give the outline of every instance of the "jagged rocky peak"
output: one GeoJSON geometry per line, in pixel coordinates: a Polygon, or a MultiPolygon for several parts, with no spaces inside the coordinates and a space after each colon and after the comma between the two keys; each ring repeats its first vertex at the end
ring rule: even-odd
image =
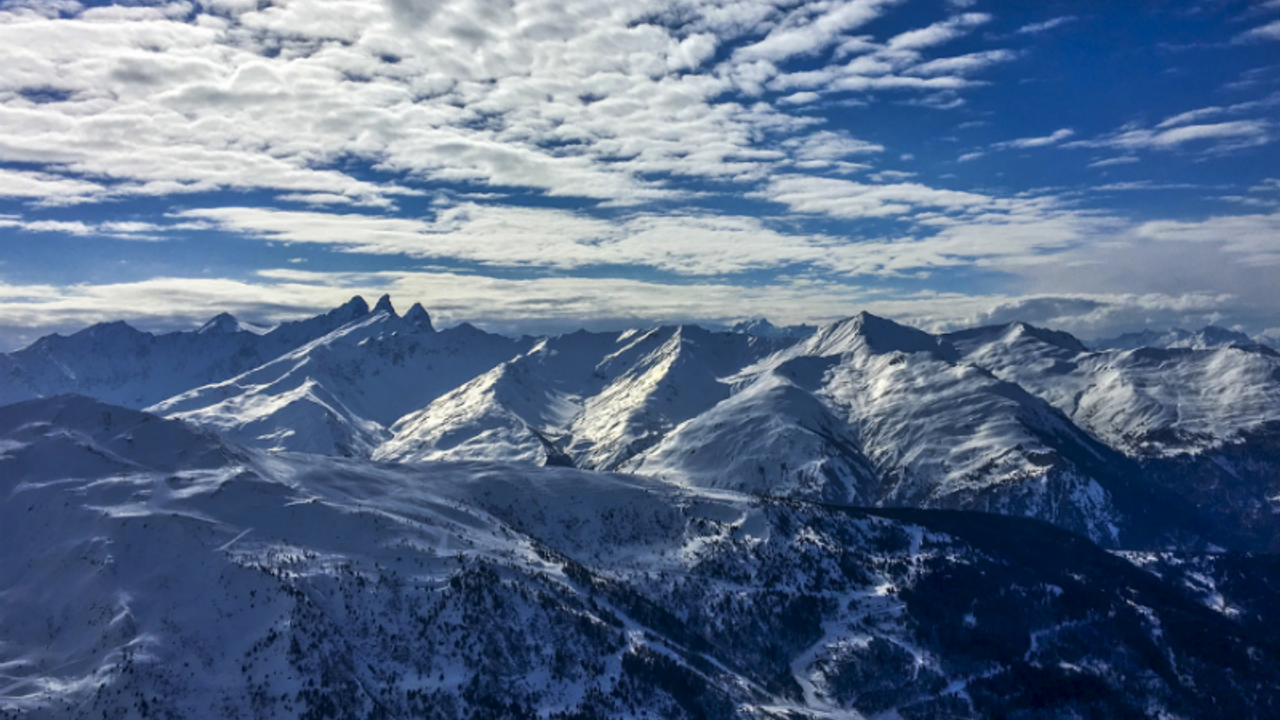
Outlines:
{"type": "Polygon", "coordinates": [[[384,294],[379,299],[373,309],[373,313],[381,312],[385,312],[394,317],[398,317],[398,316],[392,304],[391,299],[389,294],[384,294]]]}
{"type": "Polygon", "coordinates": [[[424,331],[435,331],[429,314],[420,303],[414,303],[410,309],[404,316],[404,320],[424,331]]]}
{"type": "Polygon", "coordinates": [[[955,350],[941,338],[917,329],[863,311],[857,315],[821,328],[805,345],[806,354],[820,356],[839,355],[863,351],[879,354],[895,352],[911,353],[928,352],[953,361],[956,356],[955,350]]]}
{"type": "Polygon", "coordinates": [[[370,309],[363,297],[357,295],[341,306],[325,314],[334,317],[339,317],[349,321],[363,317],[370,313],[370,309]]]}

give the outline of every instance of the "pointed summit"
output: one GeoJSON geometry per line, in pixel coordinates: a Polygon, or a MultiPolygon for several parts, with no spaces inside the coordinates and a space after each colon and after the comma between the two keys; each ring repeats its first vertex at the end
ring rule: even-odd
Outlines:
{"type": "Polygon", "coordinates": [[[385,294],[380,297],[375,306],[372,312],[380,312],[384,311],[393,317],[398,317],[391,302],[390,294],[385,294]]]}
{"type": "Polygon", "coordinates": [[[228,334],[237,332],[241,329],[239,321],[229,313],[224,312],[215,316],[208,321],[197,330],[197,334],[228,334]]]}
{"type": "Polygon", "coordinates": [[[339,319],[344,322],[356,319],[364,316],[370,313],[368,304],[362,297],[357,295],[343,305],[325,315],[339,319]]]}
{"type": "Polygon", "coordinates": [[[945,341],[928,333],[863,311],[857,315],[821,328],[806,344],[808,354],[823,356],[842,354],[864,349],[876,354],[895,352],[930,352],[949,360],[955,360],[955,352],[945,341]]]}
{"type": "Polygon", "coordinates": [[[414,303],[408,312],[404,315],[404,319],[421,330],[430,332],[434,330],[429,314],[420,303],[414,303]]]}

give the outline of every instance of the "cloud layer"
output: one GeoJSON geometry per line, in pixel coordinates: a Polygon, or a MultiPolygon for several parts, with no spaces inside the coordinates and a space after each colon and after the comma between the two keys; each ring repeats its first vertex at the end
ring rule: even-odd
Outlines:
{"type": "MultiPolygon", "coordinates": [[[[1107,308],[1142,308],[1151,323],[1213,298],[1238,322],[1276,328],[1280,303],[1257,278],[1276,263],[1276,192],[1258,169],[1236,181],[1228,168],[1274,150],[1280,92],[1265,66],[1244,68],[1209,91],[1162,97],[1158,107],[1108,114],[1105,94],[1090,113],[1047,113],[1030,99],[1063,92],[1050,52],[1109,19],[1090,9],[1042,15],[1019,8],[905,0],[303,0],[185,0],[87,6],[74,0],[9,0],[0,4],[0,241],[20,250],[0,256],[0,323],[25,338],[42,321],[55,328],[122,314],[159,327],[196,320],[226,306],[267,320],[318,309],[355,290],[400,289],[461,318],[508,326],[517,317],[556,328],[593,315],[649,321],[768,313],[782,320],[819,320],[875,306],[940,325],[1049,306],[1044,298],[1083,298],[1107,308]],[[41,255],[43,239],[77,240],[121,262],[156,268],[141,282],[61,274],[55,249],[41,255]],[[263,250],[234,275],[207,276],[208,243],[263,250]],[[298,275],[267,250],[282,245],[299,261],[327,260],[327,272],[298,275]],[[1099,203],[1121,190],[1164,193],[1161,207],[1099,203]],[[393,272],[358,275],[332,271],[334,254],[393,272]],[[147,318],[160,292],[179,293],[172,318],[147,318]],[[1216,185],[1199,184],[1199,168],[1213,169],[1216,185]],[[1113,272],[1120,262],[1142,264],[1135,272],[1113,272]]],[[[1194,53],[1258,53],[1275,34],[1263,8],[1194,53]]],[[[1094,309],[1059,325],[1136,322],[1140,315],[1094,309]]]]}

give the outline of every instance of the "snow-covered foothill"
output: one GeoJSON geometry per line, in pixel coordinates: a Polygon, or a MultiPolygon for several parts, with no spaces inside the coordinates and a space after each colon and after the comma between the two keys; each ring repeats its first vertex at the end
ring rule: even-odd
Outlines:
{"type": "MultiPolygon", "coordinates": [[[[1068,533],[1021,518],[921,511],[868,512],[674,486],[649,478],[508,463],[386,463],[235,448],[180,423],[82,398],[56,398],[0,408],[0,669],[0,716],[37,719],[75,717],[583,717],[749,719],[918,716],[995,717],[1032,707],[1050,716],[1262,718],[1279,701],[1280,671],[1269,636],[1185,589],[1182,579],[1167,582],[1068,533]],[[62,452],[71,442],[87,449],[61,466],[29,461],[62,452]]],[[[1228,581],[1213,582],[1222,608],[1270,609],[1228,581]]]]}

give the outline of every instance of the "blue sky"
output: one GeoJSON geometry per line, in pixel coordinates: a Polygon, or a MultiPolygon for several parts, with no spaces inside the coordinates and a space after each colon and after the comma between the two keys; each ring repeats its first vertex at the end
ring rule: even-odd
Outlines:
{"type": "Polygon", "coordinates": [[[467,320],[499,330],[539,332],[684,320],[723,322],[763,315],[781,323],[830,320],[866,309],[933,329],[1020,319],[1095,337],[1150,326],[1221,324],[1280,339],[1280,126],[1280,2],[996,3],[983,0],[256,0],[110,4],[55,0],[11,0],[0,4],[0,348],[13,348],[47,332],[119,317],[155,330],[189,327],[222,309],[261,323],[316,312],[358,293],[421,302],[444,324],[467,320]]]}

